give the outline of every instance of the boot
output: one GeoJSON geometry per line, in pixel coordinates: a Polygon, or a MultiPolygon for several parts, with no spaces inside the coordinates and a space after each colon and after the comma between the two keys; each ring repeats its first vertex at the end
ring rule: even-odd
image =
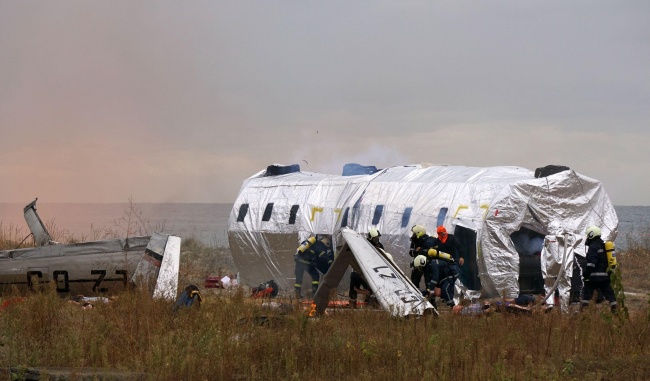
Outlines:
{"type": "Polygon", "coordinates": [[[436,298],[435,296],[432,296],[428,297],[428,299],[429,301],[435,309],[439,308],[437,306],[436,298]]]}
{"type": "Polygon", "coordinates": [[[295,297],[297,300],[301,300],[302,298],[301,291],[300,289],[296,289],[295,292],[295,297]]]}

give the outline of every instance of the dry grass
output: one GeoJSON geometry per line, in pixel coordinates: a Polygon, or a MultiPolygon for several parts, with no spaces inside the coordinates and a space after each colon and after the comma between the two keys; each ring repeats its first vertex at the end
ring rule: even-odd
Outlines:
{"type": "MultiPolygon", "coordinates": [[[[648,306],[650,243],[638,242],[619,254],[625,290],[642,295],[633,305],[628,298],[629,316],[610,314],[606,305],[596,305],[581,314],[563,316],[557,311],[526,316],[498,313],[480,317],[455,316],[445,312],[439,317],[398,319],[373,310],[334,310],[321,318],[311,318],[297,305],[287,314],[268,308],[263,300],[249,298],[242,289],[231,291],[203,290],[202,282],[206,276],[231,274],[235,269],[228,251],[207,247],[193,238],[183,239],[180,286],[195,283],[202,289],[204,302],[200,307],[173,312],[173,302],[153,299],[143,292],[128,292],[119,295],[115,301],[87,310],[60,298],[52,288],[16,303],[0,312],[0,366],[59,367],[91,367],[142,372],[151,380],[365,380],[417,380],[440,379],[469,380],[603,380],[612,379],[645,380],[650,378],[650,312],[648,306]]],[[[291,301],[273,300],[290,306],[291,301]]]]}
{"type": "Polygon", "coordinates": [[[172,312],[173,303],[150,298],[141,292],[124,293],[112,302],[87,311],[62,300],[51,290],[31,297],[4,310],[0,315],[0,366],[96,367],[143,372],[151,380],[229,380],[310,379],[314,380],[435,379],[482,380],[619,379],[642,380],[650,374],[649,321],[646,310],[633,311],[627,321],[613,316],[599,306],[579,315],[565,316],[557,313],[522,316],[495,313],[486,317],[462,317],[445,314],[438,318],[399,319],[371,310],[337,310],[321,318],[310,318],[300,309],[284,314],[264,308],[261,300],[251,299],[239,292],[204,295],[206,299],[200,308],[172,312]]]}

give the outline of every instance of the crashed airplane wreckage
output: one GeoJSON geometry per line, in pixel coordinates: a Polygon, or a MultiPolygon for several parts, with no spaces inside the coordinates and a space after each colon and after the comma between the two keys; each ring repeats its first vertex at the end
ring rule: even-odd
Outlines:
{"type": "Polygon", "coordinates": [[[79,294],[107,294],[126,289],[130,285],[134,285],[152,290],[152,297],[175,300],[177,291],[181,239],[177,236],[155,233],[151,236],[141,236],[79,243],[63,244],[53,241],[37,213],[35,200],[24,208],[24,215],[34,240],[36,247],[0,251],[0,286],[4,292],[14,287],[33,290],[40,284],[54,282],[58,293],[74,295],[79,294]]]}
{"type": "Polygon", "coordinates": [[[329,270],[324,276],[314,297],[314,302],[316,306],[316,314],[323,314],[328,304],[330,291],[337,288],[347,271],[351,266],[365,279],[381,307],[395,316],[421,315],[428,311],[438,314],[433,305],[424,297],[420,291],[383,250],[378,249],[371,245],[365,236],[343,226],[341,233],[344,244],[340,249],[329,270]]]}
{"type": "MultiPolygon", "coordinates": [[[[560,166],[547,166],[533,171],[518,167],[477,167],[422,165],[397,166],[379,170],[371,166],[347,164],[341,176],[300,171],[299,165],[272,165],[244,181],[229,217],[228,235],[231,251],[243,283],[255,284],[272,278],[285,290],[292,290],[294,281],[294,256],[298,244],[313,234],[330,234],[337,254],[346,243],[342,227],[363,233],[374,227],[381,231],[382,242],[398,267],[407,270],[412,259],[408,254],[412,225],[425,225],[429,234],[435,235],[436,227],[443,225],[461,241],[461,253],[465,260],[456,283],[456,296],[464,298],[494,297],[513,298],[522,293],[545,294],[547,303],[554,303],[553,293],[558,291],[563,309],[581,288],[580,271],[575,262],[585,256],[584,233],[589,225],[601,226],[603,239],[614,241],[618,228],[618,219],[608,195],[600,182],[560,166]]],[[[347,245],[354,252],[356,245],[347,245]]]]}

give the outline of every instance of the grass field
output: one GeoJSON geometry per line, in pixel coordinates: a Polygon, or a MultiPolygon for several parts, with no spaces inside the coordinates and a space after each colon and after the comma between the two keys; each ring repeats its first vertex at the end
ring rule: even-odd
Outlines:
{"type": "MultiPolygon", "coordinates": [[[[250,298],[245,290],[203,290],[202,306],[173,312],[173,302],[151,299],[147,293],[123,292],[112,302],[85,309],[57,295],[53,287],[15,302],[0,312],[0,367],[57,367],[90,368],[137,372],[148,380],[555,380],[606,380],[611,379],[650,380],[650,325],[648,265],[650,261],[650,246],[645,242],[636,242],[624,253],[619,253],[623,286],[628,292],[624,300],[629,312],[611,315],[607,305],[594,305],[584,313],[564,315],[555,310],[550,313],[535,313],[529,316],[499,313],[476,317],[454,315],[444,310],[440,317],[429,316],[406,319],[392,318],[385,312],[368,309],[336,309],[319,318],[308,317],[308,311],[289,300],[272,300],[293,309],[281,311],[267,301],[250,298]]],[[[184,239],[181,257],[181,286],[191,283],[201,285],[205,276],[230,273],[235,269],[227,250],[207,247],[192,239],[184,239]]],[[[5,234],[0,246],[6,248],[16,244],[16,236],[0,228],[0,234],[5,234]]],[[[18,295],[2,295],[2,301],[7,302],[18,295]]]]}

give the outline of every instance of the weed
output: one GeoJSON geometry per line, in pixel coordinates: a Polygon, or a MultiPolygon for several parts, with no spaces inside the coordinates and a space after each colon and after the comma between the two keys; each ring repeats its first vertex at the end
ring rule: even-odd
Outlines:
{"type": "MultiPolygon", "coordinates": [[[[649,258],[650,247],[637,245],[620,255],[620,279],[612,283],[621,293],[623,280],[627,289],[644,290],[642,305],[624,301],[627,308],[624,317],[610,314],[607,304],[594,305],[578,315],[563,315],[556,311],[525,316],[496,313],[482,317],[456,316],[443,309],[440,317],[428,316],[404,320],[390,317],[387,313],[364,309],[336,311],[318,318],[311,318],[300,307],[286,313],[268,309],[260,301],[248,298],[243,290],[201,290],[205,300],[200,307],[173,312],[173,301],[154,300],[147,294],[136,290],[119,294],[112,302],[87,310],[60,298],[48,284],[39,292],[11,304],[0,313],[0,367],[94,367],[143,372],[149,380],[260,380],[275,379],[298,380],[450,379],[459,380],[566,380],[594,378],[644,380],[650,372],[650,296],[647,292],[647,273],[637,271],[649,258]]],[[[196,240],[184,238],[181,259],[180,287],[199,282],[205,276],[215,272],[235,273],[227,250],[207,247],[196,240]]],[[[14,244],[25,237],[12,231],[7,237],[14,244]]],[[[3,302],[16,295],[3,295],[3,302]]],[[[291,305],[290,300],[274,300],[291,305]]]]}

